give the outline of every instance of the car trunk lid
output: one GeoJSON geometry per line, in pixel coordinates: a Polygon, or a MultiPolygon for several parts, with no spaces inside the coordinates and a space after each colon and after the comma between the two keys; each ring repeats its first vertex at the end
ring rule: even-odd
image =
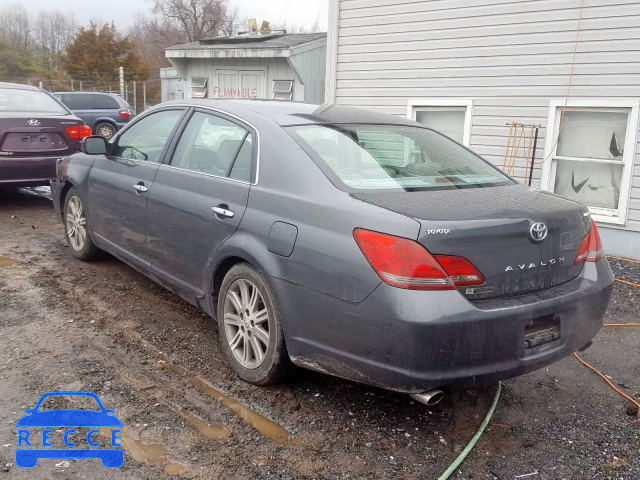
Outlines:
{"type": "Polygon", "coordinates": [[[71,116],[55,117],[31,117],[18,116],[0,118],[0,156],[21,157],[56,155],[67,155],[73,153],[79,149],[79,141],[70,138],[66,129],[75,126],[84,124],[81,120],[71,116]]]}
{"type": "Polygon", "coordinates": [[[469,300],[514,296],[551,288],[576,278],[582,270],[582,265],[574,266],[574,260],[581,241],[588,231],[590,222],[587,209],[579,204],[545,192],[535,191],[519,185],[512,186],[431,191],[358,193],[352,194],[355,198],[413,217],[421,224],[418,241],[434,255],[452,255],[464,257],[473,263],[485,277],[483,285],[460,287],[459,291],[469,300]]]}

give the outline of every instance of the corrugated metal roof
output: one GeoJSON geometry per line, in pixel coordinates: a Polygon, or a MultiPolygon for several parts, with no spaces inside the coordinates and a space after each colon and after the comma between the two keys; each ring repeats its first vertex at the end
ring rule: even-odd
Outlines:
{"type": "Polygon", "coordinates": [[[166,48],[168,50],[225,50],[250,49],[254,50],[261,49],[284,49],[322,38],[326,38],[326,33],[293,34],[276,34],[265,36],[252,36],[220,37],[166,48]]]}

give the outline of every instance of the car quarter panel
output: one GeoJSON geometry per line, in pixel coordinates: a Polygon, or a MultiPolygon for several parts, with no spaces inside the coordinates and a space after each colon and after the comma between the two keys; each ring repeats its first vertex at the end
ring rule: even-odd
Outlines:
{"type": "Polygon", "coordinates": [[[418,237],[420,226],[418,222],[405,216],[354,199],[334,186],[308,156],[282,128],[265,120],[257,126],[260,132],[260,162],[258,183],[251,187],[247,209],[237,231],[221,248],[215,258],[213,268],[226,257],[237,255],[243,258],[251,256],[249,260],[268,275],[312,289],[348,302],[360,302],[376,288],[380,280],[360,251],[353,237],[353,229],[358,228],[371,229],[414,239],[418,237]],[[297,227],[297,237],[290,256],[282,256],[267,250],[269,233],[275,222],[283,222],[297,227]]]}

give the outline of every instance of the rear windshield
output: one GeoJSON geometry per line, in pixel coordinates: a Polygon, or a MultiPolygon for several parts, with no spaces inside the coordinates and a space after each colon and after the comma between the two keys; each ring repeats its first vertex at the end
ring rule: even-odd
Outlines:
{"type": "Polygon", "coordinates": [[[292,127],[288,130],[305,151],[314,159],[336,185],[351,190],[431,190],[487,187],[512,184],[514,181],[468,149],[432,130],[419,127],[388,125],[307,125],[292,127]]]}
{"type": "Polygon", "coordinates": [[[63,115],[68,113],[57,101],[48,94],[41,91],[9,88],[0,88],[0,112],[18,112],[41,113],[50,113],[63,115]]]}

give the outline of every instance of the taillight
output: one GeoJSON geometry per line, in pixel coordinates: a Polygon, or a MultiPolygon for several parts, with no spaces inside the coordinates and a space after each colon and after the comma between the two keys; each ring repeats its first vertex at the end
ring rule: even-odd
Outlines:
{"type": "Polygon", "coordinates": [[[434,257],[428,250],[418,243],[412,240],[361,229],[356,229],[353,234],[354,238],[365,257],[375,271],[385,283],[400,288],[419,290],[455,290],[457,285],[468,285],[484,283],[484,279],[478,270],[467,260],[461,257],[444,256],[434,257]]]}
{"type": "Polygon", "coordinates": [[[123,111],[119,111],[119,114],[123,119],[128,121],[130,118],[130,112],[127,110],[121,110],[123,111]]]}
{"type": "Polygon", "coordinates": [[[484,283],[484,277],[474,265],[470,261],[463,257],[455,256],[435,255],[435,258],[452,280],[456,286],[463,286],[478,285],[484,283]]]}
{"type": "Polygon", "coordinates": [[[592,220],[591,229],[587,235],[583,238],[573,264],[576,265],[586,262],[595,262],[601,259],[604,255],[602,243],[596,224],[592,220]]]}
{"type": "Polygon", "coordinates": [[[91,128],[85,125],[77,125],[79,126],[74,126],[66,128],[67,133],[70,138],[76,140],[80,140],[92,135],[91,128]]]}

